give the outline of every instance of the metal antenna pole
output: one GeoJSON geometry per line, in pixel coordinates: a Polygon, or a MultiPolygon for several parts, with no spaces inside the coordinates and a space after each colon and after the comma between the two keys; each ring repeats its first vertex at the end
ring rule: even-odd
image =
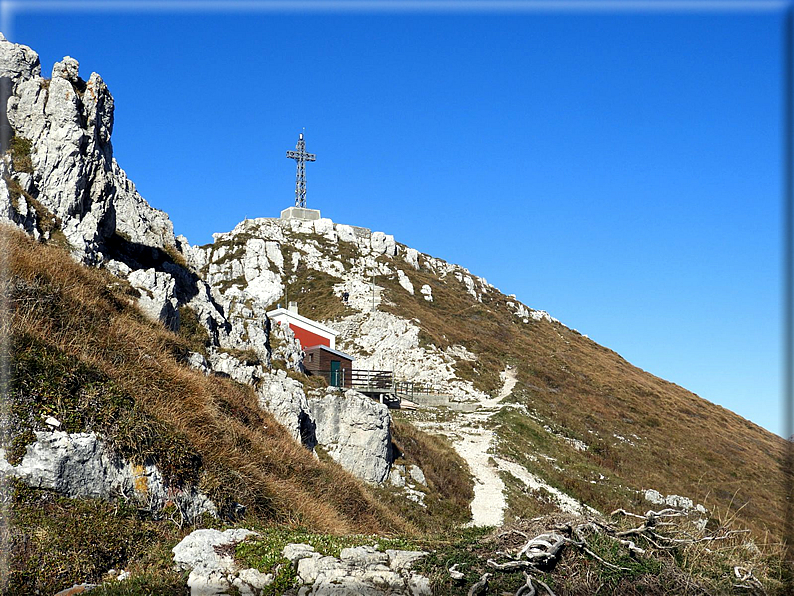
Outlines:
{"type": "Polygon", "coordinates": [[[295,206],[301,208],[306,208],[306,189],[305,162],[309,161],[313,162],[317,159],[315,154],[306,153],[305,146],[304,134],[300,132],[295,151],[287,151],[286,156],[291,159],[295,159],[297,163],[296,185],[295,194],[295,206]]]}

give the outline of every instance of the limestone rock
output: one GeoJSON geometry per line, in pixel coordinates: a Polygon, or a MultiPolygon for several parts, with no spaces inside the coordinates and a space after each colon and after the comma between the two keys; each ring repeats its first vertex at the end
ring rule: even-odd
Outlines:
{"type": "Polygon", "coordinates": [[[388,235],[382,232],[373,232],[371,238],[371,248],[373,252],[390,256],[396,255],[396,243],[393,235],[388,235]]]}
{"type": "Polygon", "coordinates": [[[541,310],[531,310],[530,315],[531,318],[538,321],[558,322],[555,318],[551,317],[548,312],[541,310]]]}
{"type": "Polygon", "coordinates": [[[663,495],[657,491],[653,489],[647,489],[644,494],[644,498],[648,501],[654,504],[665,504],[665,499],[663,495]]]}
{"type": "Polygon", "coordinates": [[[408,278],[406,274],[401,270],[397,270],[398,282],[409,294],[414,295],[414,288],[411,282],[408,278]]]}
{"type": "Polygon", "coordinates": [[[372,547],[361,546],[359,547],[353,547],[343,548],[340,553],[340,560],[354,566],[363,567],[370,567],[388,564],[389,558],[387,554],[379,551],[372,547]]]}
{"type": "Polygon", "coordinates": [[[283,257],[276,242],[268,242],[259,238],[252,238],[246,242],[244,256],[242,262],[242,271],[246,284],[245,288],[246,293],[257,299],[264,305],[270,305],[283,294],[284,287],[281,281],[280,273],[283,268],[283,257]]]}
{"type": "Polygon", "coordinates": [[[385,551],[389,559],[390,568],[395,571],[399,571],[408,570],[412,567],[413,563],[427,555],[427,552],[421,551],[388,550],[387,550],[385,551]]]}
{"type": "Polygon", "coordinates": [[[224,374],[236,381],[240,383],[253,386],[265,376],[265,374],[260,365],[248,365],[226,352],[214,350],[209,353],[209,361],[212,369],[216,372],[224,374]]]}
{"type": "Polygon", "coordinates": [[[175,295],[176,282],[170,274],[150,268],[145,270],[141,269],[131,272],[128,277],[130,284],[141,292],[141,296],[138,300],[139,307],[152,319],[161,321],[168,327],[175,330],[179,328],[178,300],[175,295]]]}
{"type": "MultiPolygon", "coordinates": [[[[173,227],[166,214],[151,207],[137,192],[113,158],[111,139],[114,115],[114,100],[101,77],[94,72],[86,83],[80,78],[78,61],[68,56],[54,65],[51,80],[45,84],[37,56],[30,48],[10,43],[3,38],[0,42],[0,77],[7,76],[12,82],[12,94],[8,99],[7,111],[9,122],[15,134],[31,141],[32,175],[20,172],[10,172],[40,204],[57,218],[76,258],[90,264],[98,264],[107,259],[108,243],[114,233],[134,245],[162,248],[175,246],[173,227]]],[[[0,189],[0,216],[29,229],[34,222],[27,221],[28,215],[5,208],[5,189],[0,189]]]]}
{"type": "Polygon", "coordinates": [[[248,596],[258,595],[268,585],[273,581],[273,574],[264,574],[255,569],[241,569],[234,561],[233,557],[228,553],[235,545],[256,533],[245,529],[229,529],[222,532],[214,529],[200,529],[192,532],[172,549],[175,566],[179,570],[190,570],[187,583],[191,591],[191,596],[212,596],[224,594],[235,588],[241,594],[248,596]]]}
{"type": "Polygon", "coordinates": [[[170,487],[156,466],[149,464],[143,466],[133,465],[110,451],[95,433],[68,433],[61,431],[35,431],[36,441],[28,446],[21,463],[15,466],[8,463],[4,452],[0,449],[0,477],[16,477],[29,486],[54,490],[71,497],[114,498],[120,495],[132,497],[154,511],[160,511],[170,500],[178,506],[189,521],[205,513],[217,515],[216,508],[210,499],[193,487],[170,487]]]}
{"type": "MultiPolygon", "coordinates": [[[[227,344],[231,326],[212,296],[210,287],[201,279],[195,279],[193,286],[195,290],[186,305],[194,311],[200,324],[206,329],[211,343],[215,346],[227,344]]],[[[264,336],[261,343],[266,344],[264,336]]]]}
{"type": "Polygon", "coordinates": [[[41,76],[41,67],[38,55],[29,47],[19,44],[15,44],[9,41],[0,32],[0,78],[9,78],[15,88],[20,83],[41,76]]]}
{"type": "MultiPolygon", "coordinates": [[[[112,151],[107,140],[101,140],[85,126],[84,104],[72,83],[65,78],[55,77],[46,89],[42,88],[41,79],[32,79],[20,83],[8,103],[8,118],[17,135],[31,140],[34,173],[28,190],[43,206],[60,219],[64,233],[74,249],[76,256],[90,263],[97,262],[97,254],[104,240],[113,230],[112,190],[107,161],[112,151]]],[[[76,62],[67,62],[64,66],[68,76],[76,78],[76,62]]],[[[102,102],[102,109],[112,111],[112,102],[102,102]]],[[[7,46],[0,43],[0,55],[6,55],[7,46]]],[[[108,115],[98,114],[100,121],[108,115]]]]}
{"type": "Polygon", "coordinates": [[[649,489],[644,491],[643,495],[646,501],[656,505],[675,508],[687,513],[694,512],[704,515],[708,513],[706,508],[701,504],[695,504],[690,498],[673,494],[665,496],[655,489],[649,489]]]}
{"type": "Polygon", "coordinates": [[[265,375],[257,392],[260,406],[273,414],[277,421],[285,427],[292,435],[294,439],[301,442],[308,447],[313,449],[316,444],[315,431],[315,424],[310,415],[308,402],[301,383],[294,379],[288,377],[285,371],[279,370],[274,373],[270,373],[265,375]]]}
{"type": "Polygon", "coordinates": [[[342,224],[337,224],[335,229],[339,240],[345,242],[356,242],[356,236],[352,227],[348,225],[342,224]]]}
{"type": "Polygon", "coordinates": [[[404,487],[406,483],[405,478],[397,466],[393,466],[389,474],[389,483],[393,486],[400,488],[404,487]]]}
{"type": "Polygon", "coordinates": [[[432,290],[430,286],[427,284],[425,284],[421,287],[420,292],[426,301],[433,302],[432,290]]]}
{"type": "MultiPolygon", "coordinates": [[[[115,231],[127,239],[130,243],[163,249],[175,246],[176,242],[174,235],[172,222],[166,213],[149,205],[147,201],[139,194],[133,182],[129,180],[125,172],[113,158],[110,165],[111,171],[112,188],[114,192],[115,231]]],[[[101,140],[103,133],[109,135],[112,130],[112,120],[106,112],[99,115],[99,122],[111,123],[95,130],[94,134],[101,140]]],[[[95,78],[93,74],[89,84],[89,90],[95,78]]]]}
{"type": "Polygon", "coordinates": [[[406,498],[410,500],[423,507],[427,507],[424,501],[425,497],[425,493],[416,489],[406,485],[404,488],[404,493],[406,498]]]}
{"type": "Polygon", "coordinates": [[[329,241],[336,242],[337,237],[334,228],[334,224],[330,218],[322,218],[313,221],[314,233],[325,236],[329,241]]]}
{"type": "Polygon", "coordinates": [[[426,485],[426,481],[425,476],[422,470],[419,466],[415,465],[409,465],[407,468],[408,473],[413,480],[417,483],[422,485],[426,485]]]}
{"type": "Polygon", "coordinates": [[[312,546],[304,543],[291,543],[284,547],[282,555],[289,560],[293,565],[297,565],[298,561],[304,558],[309,558],[317,554],[312,546]]]}
{"type": "Polygon", "coordinates": [[[70,56],[65,56],[61,62],[56,62],[53,67],[52,72],[52,78],[63,78],[73,84],[78,83],[79,77],[79,62],[70,56]]]}
{"type": "Polygon", "coordinates": [[[206,358],[202,354],[195,352],[189,352],[187,359],[187,364],[192,367],[202,372],[206,375],[210,374],[210,369],[209,364],[206,358]]]}
{"type": "Polygon", "coordinates": [[[388,477],[391,460],[390,420],[387,407],[353,390],[348,390],[343,394],[330,390],[324,397],[309,399],[309,407],[316,426],[316,439],[341,466],[358,477],[372,483],[381,483],[388,477]]]}
{"type": "Polygon", "coordinates": [[[361,595],[372,596],[398,595],[427,596],[431,594],[429,581],[426,577],[410,572],[411,567],[414,562],[427,554],[421,551],[411,551],[389,550],[382,552],[373,547],[365,546],[342,549],[339,559],[329,556],[323,556],[316,552],[311,546],[303,544],[290,544],[283,549],[283,556],[289,559],[295,567],[299,580],[305,585],[298,594],[317,596],[357,596],[361,595]]]}
{"type": "Polygon", "coordinates": [[[414,269],[419,270],[419,266],[418,257],[419,254],[417,250],[412,248],[407,248],[404,257],[406,262],[411,265],[414,269]]]}

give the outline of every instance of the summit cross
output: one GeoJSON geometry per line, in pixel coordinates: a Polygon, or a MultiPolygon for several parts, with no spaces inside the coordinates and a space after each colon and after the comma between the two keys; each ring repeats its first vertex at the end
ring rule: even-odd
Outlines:
{"type": "Polygon", "coordinates": [[[286,156],[291,159],[295,159],[297,163],[297,169],[295,195],[295,206],[301,208],[306,208],[306,187],[305,162],[310,161],[312,162],[316,160],[315,154],[306,153],[305,146],[304,134],[300,132],[295,151],[287,151],[286,156]]]}

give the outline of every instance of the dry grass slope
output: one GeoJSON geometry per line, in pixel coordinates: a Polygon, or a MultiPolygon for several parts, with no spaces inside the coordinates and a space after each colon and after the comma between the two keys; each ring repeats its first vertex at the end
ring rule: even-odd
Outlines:
{"type": "MultiPolygon", "coordinates": [[[[766,541],[780,540],[784,531],[785,487],[792,477],[785,464],[786,441],[729,411],[631,365],[614,352],[560,324],[541,321],[521,322],[510,307],[511,298],[491,290],[478,303],[452,274],[440,277],[424,266],[417,270],[399,257],[380,256],[378,260],[404,271],[416,289],[428,283],[435,299],[429,303],[418,292],[410,296],[394,278],[378,277],[377,284],[384,287],[382,309],[416,322],[420,328],[419,343],[443,348],[460,343],[477,356],[476,362],[459,362],[455,374],[494,396],[502,386],[500,374],[508,364],[516,369],[519,381],[508,401],[527,408],[535,420],[517,410],[498,414],[492,421],[499,427],[498,452],[522,464],[557,487],[602,510],[649,505],[635,490],[656,489],[662,493],[688,496],[719,513],[740,509],[739,518],[766,541]],[[562,437],[586,443],[587,451],[578,451],[562,437]],[[558,461],[533,458],[540,451],[558,461]]],[[[305,313],[317,319],[334,319],[351,312],[331,291],[338,280],[301,264],[296,272],[287,267],[290,299],[298,299],[305,313]]],[[[330,262],[339,258],[344,265],[360,255],[347,243],[330,244],[318,235],[291,235],[312,241],[330,262]]],[[[533,511],[531,502],[511,496],[514,514],[533,511]]],[[[282,246],[287,258],[293,250],[288,241],[282,246]]]]}
{"type": "Polygon", "coordinates": [[[634,494],[614,488],[619,485],[688,496],[722,512],[741,508],[738,519],[772,541],[782,539],[784,528],[785,488],[792,474],[785,466],[786,441],[745,419],[686,390],[631,365],[614,352],[557,323],[539,321],[521,322],[508,307],[509,298],[497,292],[489,292],[478,303],[452,275],[440,278],[423,269],[416,271],[407,263],[402,267],[416,288],[429,283],[435,301],[427,303],[419,293],[411,297],[394,279],[378,281],[386,287],[387,303],[382,307],[400,316],[418,321],[421,340],[443,347],[460,343],[477,355],[477,361],[458,366],[458,375],[472,380],[477,387],[495,396],[501,384],[499,373],[509,364],[517,368],[519,382],[510,400],[527,407],[554,430],[590,445],[586,452],[580,452],[551,435],[531,419],[516,413],[499,415],[501,450],[573,495],[605,511],[625,506],[632,497],[638,506],[647,506],[634,494]],[[559,471],[551,463],[530,461],[540,446],[557,459],[559,471]],[[610,481],[596,485],[589,481],[602,472],[610,481]]]}
{"type": "MultiPolygon", "coordinates": [[[[122,420],[144,421],[162,429],[165,438],[179,438],[168,449],[150,448],[160,440],[140,432],[116,436],[115,446],[135,460],[149,459],[167,468],[173,480],[196,480],[229,517],[233,514],[235,502],[245,505],[248,521],[309,526],[317,531],[335,533],[410,532],[412,527],[377,501],[366,487],[336,465],[316,461],[308,451],[290,438],[268,413],[262,411],[252,390],[226,379],[204,375],[180,363],[181,357],[194,344],[143,318],[118,280],[103,271],[76,265],[64,251],[38,243],[15,229],[5,228],[9,275],[0,289],[14,311],[7,331],[13,340],[16,360],[30,364],[12,382],[12,390],[22,389],[26,379],[31,384],[54,363],[60,363],[61,376],[50,380],[49,391],[15,391],[28,397],[28,405],[72,422],[70,430],[109,430],[122,420]],[[87,407],[98,399],[82,382],[89,377],[106,402],[116,404],[118,416],[76,416],[70,407],[87,407]],[[69,365],[80,373],[69,389],[69,365]]],[[[27,431],[27,438],[17,439],[17,448],[31,438],[29,430],[45,430],[40,418],[21,418],[19,432],[27,431]]],[[[16,536],[23,542],[35,540],[35,535],[16,536]]]]}

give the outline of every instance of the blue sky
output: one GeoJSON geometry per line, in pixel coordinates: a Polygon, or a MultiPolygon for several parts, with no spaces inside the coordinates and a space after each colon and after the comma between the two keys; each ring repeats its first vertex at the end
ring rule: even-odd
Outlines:
{"type": "Polygon", "coordinates": [[[274,216],[294,202],[294,162],[284,157],[305,126],[308,150],[318,156],[307,168],[308,206],[339,222],[385,231],[411,247],[462,265],[534,308],[543,309],[639,366],[780,434],[782,371],[781,12],[510,12],[389,12],[345,11],[210,12],[72,11],[65,9],[15,14],[9,37],[38,51],[46,75],[65,54],[79,59],[85,80],[93,70],[102,74],[116,100],[115,156],[150,204],[169,213],[177,230],[195,244],[210,243],[212,233],[228,231],[245,217],[274,216]]]}

